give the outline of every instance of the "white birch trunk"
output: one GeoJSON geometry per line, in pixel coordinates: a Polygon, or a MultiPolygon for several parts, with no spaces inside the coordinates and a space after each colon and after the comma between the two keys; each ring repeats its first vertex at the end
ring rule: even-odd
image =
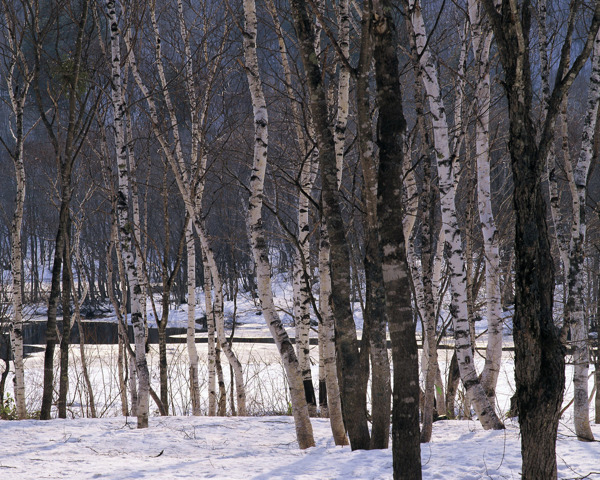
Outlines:
{"type": "Polygon", "coordinates": [[[573,206],[576,211],[571,231],[570,255],[568,314],[567,318],[570,324],[574,366],[573,382],[574,386],[574,424],[576,433],[579,439],[590,441],[595,439],[590,427],[588,395],[589,347],[589,338],[586,322],[586,313],[584,301],[585,275],[584,265],[586,232],[587,227],[586,218],[586,201],[588,177],[594,153],[594,138],[600,102],[600,33],[595,38],[593,53],[592,67],[586,113],[584,123],[581,148],[578,162],[573,175],[576,194],[573,198],[573,206]]]}
{"type": "Polygon", "coordinates": [[[248,224],[253,255],[256,263],[258,292],[264,316],[282,358],[290,389],[293,416],[295,421],[297,438],[300,448],[304,449],[315,445],[304,390],[302,377],[296,355],[275,308],[271,287],[270,270],[267,247],[262,224],[262,212],[264,181],[267,163],[268,133],[268,115],[259,72],[256,48],[257,28],[256,5],[254,0],[243,0],[245,18],[244,31],[244,55],[247,75],[252,101],[254,116],[254,160],[250,183],[251,191],[248,214],[248,224]]]}
{"type": "Polygon", "coordinates": [[[188,297],[188,319],[186,337],[186,343],[190,365],[189,370],[190,393],[192,406],[192,414],[197,416],[201,414],[200,403],[200,392],[198,376],[198,354],[195,341],[195,332],[196,328],[195,321],[196,297],[195,289],[196,283],[196,254],[195,241],[193,233],[193,224],[189,221],[186,230],[187,267],[188,297]]]}
{"type": "Polygon", "coordinates": [[[319,343],[323,345],[323,362],[324,366],[330,424],[336,446],[349,445],[342,416],[341,401],[336,360],[334,318],[330,303],[331,287],[331,276],[329,272],[329,242],[326,227],[324,221],[320,228],[319,266],[320,280],[319,306],[322,322],[319,328],[319,343]]]}
{"type": "Polygon", "coordinates": [[[15,206],[11,228],[11,260],[12,282],[12,300],[13,318],[9,325],[10,335],[15,372],[14,381],[14,393],[18,419],[25,419],[27,415],[26,407],[23,344],[23,325],[22,270],[22,226],[25,197],[25,172],[23,158],[23,112],[22,108],[17,113],[17,148],[13,158],[17,184],[17,189],[15,201],[15,206]]]}
{"type": "MultiPolygon", "coordinates": [[[[338,84],[338,96],[337,109],[334,133],[336,163],[338,188],[340,188],[342,182],[346,133],[349,107],[350,73],[344,62],[341,62],[338,84]]],[[[338,20],[338,40],[341,52],[345,58],[349,59],[350,53],[350,43],[349,39],[350,27],[349,0],[340,0],[338,4],[337,18],[338,20]]]]}
{"type": "Polygon", "coordinates": [[[476,116],[475,150],[477,170],[477,187],[478,209],[484,243],[486,286],[486,296],[488,331],[488,340],[485,365],[481,377],[482,385],[491,403],[495,405],[495,391],[500,368],[502,353],[503,329],[501,311],[500,268],[499,243],[497,230],[492,209],[491,192],[489,122],[491,104],[489,55],[492,37],[491,29],[483,22],[483,7],[474,1],[470,0],[468,7],[471,29],[471,38],[477,69],[477,80],[475,96],[476,116]]]}
{"type": "Polygon", "coordinates": [[[130,287],[131,303],[131,319],[134,330],[135,344],[135,364],[139,383],[137,409],[136,413],[137,417],[138,428],[148,428],[149,394],[150,381],[145,349],[145,332],[140,301],[141,289],[138,281],[135,254],[135,247],[133,235],[133,228],[129,220],[129,201],[131,184],[127,164],[127,149],[125,139],[125,126],[124,122],[125,106],[122,84],[120,57],[120,36],[114,0],[108,0],[106,4],[111,34],[110,42],[111,48],[112,81],[111,92],[115,129],[115,142],[117,158],[119,188],[117,202],[117,211],[119,227],[119,236],[125,269],[130,287]]]}
{"type": "Polygon", "coordinates": [[[27,418],[23,344],[23,307],[22,288],[23,284],[22,261],[22,227],[26,188],[24,162],[24,145],[25,141],[24,122],[25,105],[28,93],[33,77],[25,60],[18,35],[16,21],[9,13],[9,9],[5,8],[6,33],[5,37],[8,42],[6,80],[6,90],[8,94],[11,113],[11,122],[10,129],[14,142],[14,150],[9,151],[15,170],[16,188],[15,203],[11,228],[12,313],[13,317],[9,319],[8,326],[14,366],[14,395],[18,419],[23,419],[27,418]]]}
{"type": "Polygon", "coordinates": [[[469,331],[467,304],[467,283],[461,233],[456,216],[454,177],[452,170],[452,158],[450,150],[448,126],[435,64],[427,46],[427,34],[419,3],[414,0],[408,0],[409,13],[423,77],[424,85],[427,95],[433,123],[434,145],[437,162],[443,226],[449,255],[448,261],[451,285],[451,312],[453,317],[457,356],[462,381],[469,399],[473,405],[482,425],[486,429],[492,428],[499,429],[503,427],[487,397],[480,382],[475,368],[469,331]]]}
{"type": "Polygon", "coordinates": [[[295,262],[295,276],[294,281],[296,289],[295,293],[295,305],[297,305],[297,312],[295,312],[296,334],[296,349],[304,386],[310,416],[316,416],[316,399],[314,393],[314,386],[312,381],[311,368],[309,335],[310,331],[310,283],[308,271],[310,267],[309,216],[309,200],[307,196],[312,189],[314,178],[311,155],[303,163],[300,179],[301,189],[298,200],[298,245],[295,262]]]}
{"type": "Polygon", "coordinates": [[[216,378],[216,360],[215,327],[215,322],[212,304],[212,289],[210,271],[205,257],[203,254],[204,280],[205,312],[207,323],[208,359],[208,393],[209,397],[208,416],[215,416],[217,413],[217,401],[216,378]]]}

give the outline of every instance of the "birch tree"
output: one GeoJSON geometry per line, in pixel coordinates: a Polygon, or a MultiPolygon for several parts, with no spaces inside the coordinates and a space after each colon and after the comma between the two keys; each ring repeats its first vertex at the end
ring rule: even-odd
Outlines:
{"type": "Polygon", "coordinates": [[[6,149],[14,164],[16,184],[15,204],[11,228],[12,317],[9,323],[9,328],[14,367],[14,393],[18,419],[23,419],[27,417],[25,388],[23,344],[23,306],[22,289],[23,285],[22,258],[22,229],[26,182],[24,163],[24,146],[27,133],[24,124],[25,107],[30,86],[33,79],[33,72],[28,63],[23,50],[24,30],[18,19],[22,13],[9,2],[2,0],[5,21],[7,45],[5,79],[11,113],[10,131],[13,141],[0,137],[0,141],[6,149]]]}
{"type": "Polygon", "coordinates": [[[200,390],[198,374],[198,362],[199,358],[195,342],[195,332],[196,328],[195,323],[196,295],[196,255],[195,240],[192,222],[188,222],[185,234],[187,261],[187,300],[188,308],[187,317],[186,346],[190,363],[189,370],[189,374],[190,394],[192,406],[192,414],[197,416],[201,414],[200,401],[200,390]]]}
{"type": "Polygon", "coordinates": [[[592,441],[594,437],[590,427],[588,397],[589,339],[584,298],[586,275],[584,269],[586,235],[587,231],[586,211],[587,203],[587,188],[590,168],[593,157],[594,140],[600,100],[600,34],[595,37],[592,53],[592,69],[579,158],[574,170],[573,179],[577,194],[572,198],[574,214],[569,251],[569,258],[567,315],[566,320],[571,332],[571,343],[574,350],[573,360],[574,364],[573,382],[574,386],[574,423],[576,434],[580,440],[592,441]]]}
{"type": "Polygon", "coordinates": [[[443,226],[445,233],[446,248],[450,273],[451,291],[451,310],[454,326],[455,345],[462,383],[483,427],[497,429],[504,428],[488,399],[479,380],[472,357],[472,347],[467,308],[467,282],[461,232],[457,221],[454,178],[452,171],[453,156],[450,149],[448,124],[435,65],[427,44],[427,34],[419,2],[414,0],[405,0],[404,4],[412,26],[420,67],[423,71],[423,80],[432,117],[434,144],[437,163],[443,226]]]}
{"type": "Polygon", "coordinates": [[[475,130],[475,152],[477,176],[477,188],[478,210],[484,244],[486,296],[486,305],[488,328],[488,340],[485,364],[481,377],[481,382],[491,404],[495,405],[495,391],[499,373],[502,354],[503,328],[501,310],[499,237],[492,208],[490,185],[491,180],[490,169],[491,160],[489,127],[491,103],[490,76],[490,63],[489,59],[492,36],[491,29],[485,18],[482,5],[470,0],[468,7],[468,11],[471,28],[471,41],[474,53],[476,73],[475,104],[476,111],[475,130]]]}
{"type": "Polygon", "coordinates": [[[107,0],[106,7],[110,30],[111,76],[111,99],[113,108],[115,139],[118,173],[118,196],[116,204],[119,232],[119,240],[131,296],[131,320],[134,330],[136,371],[139,383],[136,408],[137,424],[138,428],[148,428],[150,378],[146,356],[145,345],[146,338],[141,306],[141,288],[139,282],[135,254],[135,240],[133,236],[133,228],[129,219],[129,208],[131,181],[127,161],[127,149],[125,133],[125,113],[126,107],[122,83],[121,54],[121,36],[117,16],[115,0],[107,0]]]}
{"type": "Polygon", "coordinates": [[[254,159],[250,183],[250,196],[247,221],[250,234],[250,241],[256,266],[258,292],[261,303],[263,314],[280,353],[285,368],[291,395],[292,411],[294,417],[297,438],[300,448],[304,449],[315,445],[306,399],[304,393],[304,384],[295,352],[276,310],[271,289],[270,270],[267,245],[262,224],[262,213],[264,182],[267,164],[268,140],[268,114],[259,71],[256,40],[257,36],[257,28],[256,5],[254,0],[244,0],[244,54],[246,71],[251,95],[254,117],[254,159]]]}
{"type": "MultiPolygon", "coordinates": [[[[217,335],[221,340],[221,346],[234,372],[238,410],[238,415],[246,416],[245,391],[242,366],[225,335],[223,304],[223,290],[221,278],[202,215],[200,198],[198,200],[199,183],[206,172],[196,156],[187,163],[182,146],[179,125],[169,90],[164,68],[160,33],[156,17],[156,3],[150,2],[150,13],[154,42],[155,64],[158,75],[161,93],[167,110],[168,124],[172,132],[174,145],[172,146],[161,127],[156,101],[142,78],[138,68],[135,53],[132,48],[132,41],[126,35],[125,42],[129,51],[128,62],[136,84],[146,101],[152,130],[170,167],[187,212],[194,223],[211,276],[214,289],[214,311],[217,335]]],[[[199,115],[198,125],[204,125],[206,117],[212,84],[210,80],[205,91],[192,114],[199,115]]],[[[218,63],[224,42],[220,46],[220,52],[213,60],[218,63]]],[[[197,133],[202,137],[203,131],[197,133]]]]}

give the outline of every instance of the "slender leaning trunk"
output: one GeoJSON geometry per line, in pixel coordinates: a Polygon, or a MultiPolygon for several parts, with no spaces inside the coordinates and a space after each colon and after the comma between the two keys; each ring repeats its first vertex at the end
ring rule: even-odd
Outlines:
{"type": "Polygon", "coordinates": [[[311,157],[309,156],[302,167],[300,181],[302,190],[299,195],[298,204],[298,244],[294,268],[294,299],[296,330],[296,349],[304,386],[305,394],[310,416],[316,416],[316,399],[311,372],[310,347],[309,337],[310,329],[310,280],[308,272],[310,268],[309,207],[309,195],[314,182],[314,177],[311,157]]]}
{"type": "Polygon", "coordinates": [[[477,191],[479,216],[484,243],[487,315],[488,327],[488,341],[485,364],[481,377],[481,382],[491,404],[495,405],[495,392],[500,368],[502,353],[503,329],[501,313],[500,272],[499,238],[492,209],[491,192],[489,123],[491,103],[489,55],[492,37],[491,29],[483,20],[483,6],[471,0],[468,8],[471,25],[471,37],[478,73],[475,96],[476,108],[476,127],[475,153],[477,165],[477,191]]]}
{"type": "Polygon", "coordinates": [[[124,265],[130,288],[131,304],[131,319],[134,331],[135,347],[135,367],[139,383],[136,413],[138,428],[148,428],[150,378],[146,356],[145,345],[146,338],[141,303],[142,290],[138,280],[135,252],[135,241],[133,237],[133,226],[129,220],[129,203],[131,184],[127,162],[127,148],[125,140],[125,104],[122,86],[120,59],[120,37],[114,0],[108,0],[106,4],[111,34],[110,38],[112,71],[111,94],[115,128],[115,142],[117,158],[119,186],[116,203],[119,231],[119,238],[124,265]]]}
{"type": "Polygon", "coordinates": [[[334,319],[330,304],[331,286],[331,277],[329,271],[329,244],[326,227],[323,223],[320,228],[319,261],[320,286],[319,299],[319,307],[322,322],[319,327],[319,341],[323,346],[323,359],[330,424],[335,444],[341,446],[349,444],[342,414],[341,400],[336,361],[334,319]]]}
{"type": "Polygon", "coordinates": [[[427,93],[432,117],[435,151],[436,155],[442,215],[447,248],[450,253],[448,260],[451,289],[451,311],[454,324],[455,346],[462,383],[483,427],[487,429],[503,429],[503,425],[489,401],[481,384],[474,365],[469,327],[467,305],[467,281],[461,231],[457,222],[454,177],[452,173],[453,156],[450,151],[448,124],[435,65],[427,44],[427,35],[419,2],[412,0],[405,0],[405,5],[410,16],[410,23],[416,44],[420,67],[423,71],[424,86],[427,93]]]}
{"type": "Polygon", "coordinates": [[[250,183],[251,191],[248,214],[248,226],[250,233],[250,240],[257,271],[257,285],[263,313],[283,361],[289,385],[297,438],[300,448],[304,449],[315,445],[304,389],[304,384],[295,352],[275,308],[272,295],[267,245],[262,224],[262,212],[264,184],[267,162],[268,134],[268,115],[259,72],[256,45],[257,24],[255,0],[244,0],[245,23],[244,28],[244,55],[254,114],[254,159],[250,183]]]}
{"type": "Polygon", "coordinates": [[[576,195],[573,199],[575,215],[574,224],[571,230],[569,279],[568,286],[569,293],[567,305],[567,317],[571,331],[574,367],[574,422],[576,434],[580,440],[593,441],[594,437],[590,427],[588,393],[588,376],[590,359],[589,354],[589,337],[586,319],[586,307],[584,301],[584,294],[586,279],[586,273],[584,269],[586,235],[587,225],[586,221],[587,187],[590,168],[593,157],[594,143],[600,100],[600,35],[597,35],[594,44],[588,100],[579,158],[573,177],[576,190],[576,195]]]}

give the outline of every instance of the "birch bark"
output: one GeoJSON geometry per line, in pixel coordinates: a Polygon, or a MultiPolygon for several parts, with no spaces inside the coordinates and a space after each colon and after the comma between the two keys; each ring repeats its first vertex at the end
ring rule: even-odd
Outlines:
{"type": "Polygon", "coordinates": [[[589,337],[587,329],[585,301],[584,303],[585,275],[584,265],[585,255],[585,245],[587,228],[586,215],[588,178],[593,157],[594,139],[600,101],[600,34],[595,37],[592,55],[592,71],[590,79],[588,98],[579,157],[573,176],[576,194],[573,199],[573,206],[576,213],[571,230],[568,290],[567,317],[571,331],[571,342],[573,350],[574,372],[573,380],[574,388],[574,423],[576,434],[580,440],[591,441],[595,439],[590,427],[588,396],[589,346],[589,337]]]}
{"type": "Polygon", "coordinates": [[[320,280],[319,305],[322,322],[319,328],[319,341],[323,346],[323,359],[327,391],[328,408],[330,416],[330,423],[335,443],[341,446],[348,445],[348,440],[342,416],[341,398],[338,380],[338,372],[336,362],[334,318],[330,303],[331,287],[331,277],[329,273],[329,242],[326,227],[323,222],[320,229],[319,266],[320,280]]]}
{"type": "MultiPolygon", "coordinates": [[[[342,62],[340,68],[338,83],[338,98],[335,127],[334,131],[337,178],[338,189],[342,183],[347,121],[348,121],[349,107],[350,73],[346,64],[342,62]]],[[[346,59],[350,58],[350,23],[349,0],[339,0],[337,11],[338,35],[338,41],[341,52],[346,59]]]]}
{"type": "Polygon", "coordinates": [[[424,86],[427,94],[432,118],[435,154],[436,153],[443,224],[445,235],[451,286],[451,311],[453,319],[457,358],[463,384],[469,399],[473,405],[481,423],[484,428],[502,429],[504,426],[496,414],[485,393],[477,375],[472,355],[472,346],[470,338],[467,307],[467,283],[461,233],[456,216],[454,177],[452,173],[452,158],[449,145],[448,124],[442,99],[435,65],[427,44],[427,34],[419,2],[414,0],[405,0],[405,5],[410,18],[419,57],[419,64],[423,71],[424,86]]]}
{"type": "Polygon", "coordinates": [[[257,28],[256,5],[254,0],[244,0],[244,54],[247,76],[252,100],[254,117],[254,159],[250,183],[250,197],[247,221],[250,234],[250,240],[257,271],[257,286],[264,317],[274,338],[283,361],[290,389],[292,408],[296,429],[297,440],[301,449],[308,448],[315,445],[304,389],[301,371],[294,350],[275,308],[271,287],[268,251],[262,224],[262,211],[264,184],[267,162],[268,136],[268,114],[259,71],[256,42],[257,36],[257,28]]]}
{"type": "Polygon", "coordinates": [[[187,297],[188,308],[187,317],[186,346],[190,363],[189,372],[190,392],[192,407],[192,414],[196,416],[201,415],[200,398],[200,391],[198,373],[198,354],[195,342],[195,334],[196,328],[195,321],[196,299],[196,255],[195,240],[193,232],[193,223],[189,221],[186,230],[187,271],[188,293],[187,297]]]}
{"type": "Polygon", "coordinates": [[[468,10],[471,27],[471,38],[477,70],[477,79],[475,95],[476,121],[475,153],[477,168],[477,192],[479,216],[484,242],[488,336],[485,365],[481,377],[481,382],[491,404],[495,405],[495,391],[499,373],[502,354],[502,329],[500,279],[500,262],[498,234],[492,208],[490,184],[491,179],[490,170],[490,157],[489,126],[491,102],[489,55],[492,37],[492,31],[483,16],[483,7],[473,0],[469,0],[468,10]]]}
{"type": "MultiPolygon", "coordinates": [[[[9,49],[9,61],[6,78],[6,84],[11,112],[11,131],[14,142],[14,148],[8,152],[13,162],[15,170],[16,188],[15,203],[11,227],[12,314],[9,324],[10,339],[15,372],[14,377],[14,393],[18,419],[25,419],[27,415],[26,406],[23,343],[23,307],[22,288],[23,284],[22,261],[22,227],[26,188],[24,162],[24,145],[25,141],[24,120],[25,106],[29,89],[33,78],[32,74],[25,60],[19,37],[17,19],[9,14],[10,10],[3,0],[6,25],[6,37],[9,49]],[[20,79],[17,86],[17,74],[20,79]]],[[[3,145],[7,148],[7,143],[3,141],[3,145]]]]}
{"type": "Polygon", "coordinates": [[[212,306],[212,290],[210,270],[205,255],[203,255],[204,281],[205,309],[205,313],[207,320],[208,360],[208,393],[209,397],[208,416],[215,416],[217,412],[216,370],[215,318],[212,306]]]}
{"type": "Polygon", "coordinates": [[[127,162],[127,148],[125,138],[125,112],[126,108],[122,85],[122,76],[120,51],[121,45],[119,27],[117,17],[115,0],[107,0],[106,7],[110,26],[111,68],[112,79],[111,86],[111,99],[114,112],[115,140],[117,159],[119,188],[116,202],[119,231],[119,239],[128,281],[130,286],[131,304],[131,319],[134,330],[135,348],[135,363],[139,384],[136,411],[138,428],[148,428],[150,380],[145,349],[145,342],[146,338],[141,306],[141,288],[138,281],[133,233],[133,227],[129,220],[129,206],[131,182],[127,162]]]}

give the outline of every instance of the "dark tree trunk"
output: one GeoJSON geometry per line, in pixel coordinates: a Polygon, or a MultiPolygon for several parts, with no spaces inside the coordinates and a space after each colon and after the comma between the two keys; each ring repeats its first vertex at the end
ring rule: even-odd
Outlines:
{"type": "Polygon", "coordinates": [[[168,407],[169,403],[168,396],[168,369],[166,341],[166,328],[168,323],[169,309],[169,292],[163,292],[162,299],[162,313],[160,321],[158,323],[159,358],[160,395],[161,402],[164,406],[168,415],[168,407]]]}
{"type": "Polygon", "coordinates": [[[305,2],[301,0],[293,0],[291,4],[304,68],[310,93],[310,105],[316,132],[322,180],[323,208],[330,242],[332,291],[331,299],[335,322],[337,359],[342,379],[340,386],[344,419],[352,449],[370,449],[370,437],[366,415],[366,398],[361,389],[361,377],[358,342],[350,301],[351,290],[349,261],[350,257],[340,205],[340,193],[337,188],[337,172],[335,155],[334,140],[328,120],[328,111],[320,67],[314,47],[314,36],[313,27],[308,15],[305,2]]]}
{"type": "Polygon", "coordinates": [[[419,426],[419,394],[418,353],[412,312],[408,265],[404,238],[402,216],[402,199],[403,157],[406,123],[403,114],[398,61],[396,50],[395,27],[391,14],[393,4],[388,0],[374,2],[373,33],[377,91],[377,102],[379,107],[377,143],[379,147],[378,198],[377,206],[383,278],[385,288],[386,312],[388,317],[394,367],[392,429],[392,442],[394,479],[416,480],[421,478],[420,431],[419,426]]]}
{"type": "MultiPolygon", "coordinates": [[[[69,345],[71,330],[71,297],[72,281],[70,263],[71,259],[70,254],[70,237],[69,233],[70,227],[70,220],[69,218],[63,257],[62,280],[62,308],[63,314],[62,335],[60,345],[60,370],[59,395],[57,404],[59,418],[66,418],[67,397],[69,384],[68,367],[69,369],[69,345]]],[[[81,336],[84,333],[80,332],[81,336]]]]}
{"type": "MultiPolygon", "coordinates": [[[[372,46],[370,29],[371,23],[371,11],[365,3],[362,21],[362,31],[360,45],[360,57],[356,85],[357,127],[359,138],[360,158],[364,181],[363,194],[366,210],[366,229],[364,266],[366,289],[365,316],[363,333],[368,335],[372,372],[372,386],[371,390],[372,408],[372,425],[371,448],[388,449],[390,425],[391,401],[390,369],[387,345],[387,321],[385,313],[385,296],[377,224],[377,180],[378,162],[373,150],[373,138],[369,85],[369,78],[372,62],[372,46]]],[[[368,379],[368,358],[367,356],[365,383],[368,379]]]]}
{"type": "Polygon", "coordinates": [[[64,250],[64,246],[66,242],[66,231],[68,223],[70,196],[62,199],[59,218],[59,226],[57,234],[52,272],[51,289],[48,302],[48,309],[46,331],[46,346],[44,358],[44,371],[42,401],[40,415],[40,420],[49,420],[51,417],[51,411],[54,388],[54,357],[55,347],[58,340],[57,333],[57,317],[58,303],[61,291],[60,281],[64,250]]]}
{"type": "Polygon", "coordinates": [[[519,415],[523,464],[522,479],[557,479],[555,445],[565,382],[565,370],[564,353],[558,330],[553,321],[554,266],[546,221],[546,203],[542,193],[541,175],[551,144],[554,140],[554,127],[559,108],[575,78],[585,63],[600,23],[600,2],[596,2],[596,7],[586,43],[575,62],[569,62],[572,24],[567,25],[567,38],[563,46],[554,89],[548,102],[547,112],[540,135],[531,116],[533,92],[530,52],[531,5],[528,0],[518,6],[508,0],[503,0],[498,11],[492,0],[484,0],[484,5],[492,24],[504,72],[504,83],[509,109],[509,146],[514,184],[514,206],[516,214],[515,237],[515,313],[513,319],[513,332],[515,347],[515,364],[516,398],[519,415]]]}

